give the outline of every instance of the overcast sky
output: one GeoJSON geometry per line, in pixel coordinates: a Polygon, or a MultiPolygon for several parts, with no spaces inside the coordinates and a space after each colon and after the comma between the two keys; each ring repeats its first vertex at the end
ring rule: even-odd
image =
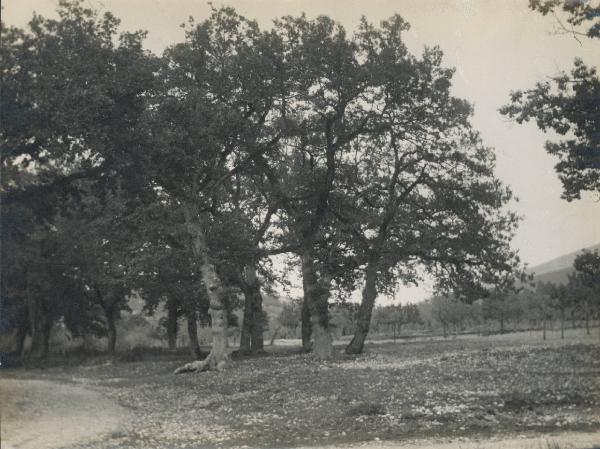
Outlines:
{"type": "MultiPolygon", "coordinates": [[[[570,203],[560,199],[561,185],[553,169],[555,161],[543,148],[544,140],[555,136],[545,135],[532,124],[520,125],[508,121],[496,111],[508,101],[510,90],[531,88],[535,82],[570,68],[576,56],[591,64],[600,66],[600,40],[584,40],[580,43],[570,36],[553,33],[555,23],[553,17],[544,17],[527,9],[528,0],[231,0],[226,2],[212,1],[215,6],[223,4],[233,6],[246,17],[256,19],[262,27],[269,27],[272,19],[281,15],[306,13],[311,18],[325,13],[340,22],[349,30],[355,29],[362,14],[375,23],[397,12],[411,23],[411,29],[403,35],[412,53],[420,53],[424,45],[438,45],[444,50],[446,65],[455,67],[454,93],[469,100],[475,107],[474,125],[479,130],[486,145],[494,147],[497,157],[497,175],[511,187],[520,200],[511,207],[524,217],[513,243],[524,261],[535,265],[569,252],[600,242],[600,203],[591,195],[570,203]]],[[[143,29],[148,31],[147,48],[159,54],[167,45],[183,40],[183,30],[179,27],[191,15],[198,21],[208,16],[210,6],[204,0],[86,0],[86,4],[98,10],[109,10],[122,20],[122,28],[128,30],[143,29]]],[[[35,11],[45,16],[53,16],[59,0],[4,0],[3,20],[6,24],[24,26],[35,11]]],[[[399,294],[401,301],[422,298],[427,294],[427,288],[403,290],[399,294]]]]}

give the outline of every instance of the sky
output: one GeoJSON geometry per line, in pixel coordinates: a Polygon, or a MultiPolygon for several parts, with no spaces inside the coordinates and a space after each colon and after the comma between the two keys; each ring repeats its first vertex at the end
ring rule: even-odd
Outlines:
{"type": "MultiPolygon", "coordinates": [[[[542,133],[534,124],[519,125],[500,115],[497,110],[508,102],[510,91],[531,88],[536,82],[570,69],[575,57],[579,57],[589,64],[600,66],[600,40],[583,39],[580,43],[571,36],[555,33],[556,23],[554,17],[541,15],[528,9],[527,0],[232,0],[224,2],[214,0],[213,6],[228,5],[267,28],[275,17],[305,13],[310,17],[329,15],[350,31],[355,30],[362,15],[375,24],[397,12],[412,25],[404,35],[405,43],[413,53],[420,54],[424,46],[438,45],[445,53],[445,65],[456,68],[453,88],[455,94],[472,102],[475,111],[472,123],[480,132],[485,144],[493,148],[497,158],[496,175],[511,188],[520,201],[511,204],[511,208],[523,217],[513,243],[523,261],[532,266],[600,242],[600,203],[596,197],[588,194],[578,201],[568,202],[560,198],[562,189],[553,167],[556,161],[544,151],[544,142],[557,136],[542,133]]],[[[208,16],[211,7],[205,0],[85,0],[85,4],[100,11],[110,11],[121,19],[123,30],[148,30],[147,49],[160,54],[164,48],[183,39],[183,29],[179,26],[192,16],[199,22],[208,16]]],[[[44,16],[53,16],[59,0],[5,0],[2,21],[9,25],[24,26],[35,11],[44,16]]],[[[429,296],[430,287],[401,288],[395,296],[404,303],[429,296]]]]}

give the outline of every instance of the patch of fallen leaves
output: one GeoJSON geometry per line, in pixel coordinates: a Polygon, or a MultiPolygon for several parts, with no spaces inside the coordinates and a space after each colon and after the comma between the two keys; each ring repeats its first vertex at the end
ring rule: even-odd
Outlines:
{"type": "Polygon", "coordinates": [[[230,447],[236,446],[270,447],[439,436],[455,437],[546,430],[588,430],[600,428],[600,347],[596,344],[547,344],[474,338],[470,340],[401,343],[372,347],[368,353],[354,358],[342,357],[329,362],[316,362],[308,355],[292,354],[241,360],[233,363],[225,372],[174,376],[170,374],[179,361],[150,361],[98,366],[95,370],[72,368],[54,370],[47,374],[91,385],[135,411],[137,418],[131,427],[98,443],[97,448],[230,447]]]}

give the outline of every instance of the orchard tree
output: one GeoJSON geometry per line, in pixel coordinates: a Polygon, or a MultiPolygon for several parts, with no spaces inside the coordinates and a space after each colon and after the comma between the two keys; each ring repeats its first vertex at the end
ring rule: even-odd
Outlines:
{"type": "Polygon", "coordinates": [[[552,300],[553,288],[552,284],[542,282],[537,284],[535,294],[530,297],[529,305],[535,313],[542,321],[543,340],[546,340],[547,336],[547,329],[548,321],[552,322],[553,318],[552,309],[552,300]]]}
{"type": "MultiPolygon", "coordinates": [[[[570,74],[564,73],[551,77],[548,81],[538,82],[534,88],[526,91],[511,92],[511,104],[504,106],[499,112],[521,123],[532,119],[543,132],[552,130],[565,138],[559,142],[547,141],[546,146],[547,152],[559,158],[555,168],[563,185],[563,198],[568,200],[579,199],[584,190],[600,195],[600,80],[596,68],[588,65],[580,59],[576,59],[570,74]]],[[[597,1],[545,0],[530,0],[530,8],[545,15],[553,14],[559,27],[559,32],[571,34],[581,43],[584,39],[597,46],[600,38],[600,5],[597,1]],[[566,13],[566,23],[560,20],[566,13]]]]}
{"type": "Polygon", "coordinates": [[[548,284],[548,292],[551,304],[551,307],[559,313],[561,328],[561,339],[564,339],[564,332],[567,309],[572,305],[573,296],[568,286],[561,284],[548,284]]]}
{"type": "Polygon", "coordinates": [[[575,302],[582,310],[585,317],[586,327],[586,331],[589,335],[589,320],[595,316],[600,316],[600,255],[597,250],[593,252],[589,251],[584,251],[575,258],[574,265],[575,271],[570,280],[570,284],[575,298],[575,302]]]}

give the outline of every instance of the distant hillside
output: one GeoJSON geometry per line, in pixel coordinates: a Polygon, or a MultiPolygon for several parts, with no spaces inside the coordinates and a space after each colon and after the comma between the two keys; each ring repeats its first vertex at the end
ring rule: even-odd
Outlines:
{"type": "Polygon", "coordinates": [[[585,249],[592,251],[596,250],[600,250],[600,243],[586,248],[561,256],[539,265],[533,267],[527,270],[530,273],[535,273],[535,282],[549,282],[557,284],[564,284],[568,282],[568,277],[573,271],[573,264],[575,257],[585,249]]]}

